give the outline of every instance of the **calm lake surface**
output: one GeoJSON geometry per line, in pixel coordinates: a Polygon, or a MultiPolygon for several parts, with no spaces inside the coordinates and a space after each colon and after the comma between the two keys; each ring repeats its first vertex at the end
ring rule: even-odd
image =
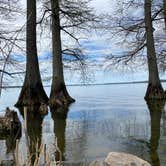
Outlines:
{"type": "MultiPolygon", "coordinates": [[[[75,98],[76,102],[70,106],[67,114],[48,113],[48,115],[40,117],[39,116],[35,116],[28,118],[28,132],[30,144],[30,152],[35,154],[35,151],[38,146],[35,145],[37,140],[38,144],[47,144],[47,148],[51,156],[55,157],[55,149],[56,137],[57,139],[59,148],[63,154],[63,160],[70,162],[87,162],[97,159],[104,158],[110,151],[127,152],[136,155],[152,163],[156,166],[166,166],[166,112],[164,108],[165,103],[153,103],[147,104],[144,100],[144,96],[146,88],[146,84],[125,84],[121,85],[112,85],[90,86],[72,86],[68,87],[71,96],[75,98]]],[[[17,110],[17,109],[13,107],[17,99],[20,89],[8,89],[4,91],[0,100],[0,114],[3,114],[3,110],[8,106],[17,110]]],[[[10,141],[5,138],[1,138],[0,143],[0,159],[13,159],[13,150],[10,146],[10,141]]],[[[22,135],[19,142],[19,147],[20,155],[27,152],[25,133],[23,127],[22,131],[22,135]]],[[[22,122],[23,118],[19,112],[19,116],[22,122]]],[[[49,88],[46,89],[49,95],[49,88]]],[[[166,88],[166,84],[162,85],[166,88]]]]}

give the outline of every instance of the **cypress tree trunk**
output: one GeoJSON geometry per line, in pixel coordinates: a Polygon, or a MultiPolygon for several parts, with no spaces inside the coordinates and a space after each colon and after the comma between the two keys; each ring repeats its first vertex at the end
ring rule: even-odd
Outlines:
{"type": "Polygon", "coordinates": [[[51,88],[50,99],[49,101],[50,107],[62,106],[67,105],[75,101],[73,98],[71,98],[67,91],[66,86],[64,81],[63,68],[62,57],[61,38],[60,27],[59,8],[59,4],[58,0],[51,0],[52,16],[52,45],[53,63],[53,69],[52,84],[51,88]]]}
{"type": "Polygon", "coordinates": [[[41,79],[39,68],[37,53],[36,38],[36,0],[27,0],[27,18],[26,37],[26,62],[26,74],[23,86],[17,103],[16,102],[16,106],[30,105],[34,105],[48,102],[48,98],[44,90],[41,79]]]}
{"type": "Polygon", "coordinates": [[[149,76],[148,85],[145,97],[146,100],[151,99],[161,99],[165,98],[164,92],[160,81],[159,76],[157,64],[157,61],[156,56],[154,43],[153,30],[151,14],[151,0],[145,0],[144,11],[145,9],[145,20],[146,34],[147,52],[148,64],[149,76]]]}
{"type": "Polygon", "coordinates": [[[163,10],[164,18],[165,30],[166,32],[166,0],[163,0],[163,10]]]}

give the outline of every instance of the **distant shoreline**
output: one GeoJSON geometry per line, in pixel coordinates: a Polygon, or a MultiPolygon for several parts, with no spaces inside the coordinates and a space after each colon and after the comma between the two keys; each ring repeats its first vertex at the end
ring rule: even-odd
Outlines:
{"type": "MultiPolygon", "coordinates": [[[[120,82],[106,83],[101,83],[87,84],[68,84],[65,86],[95,86],[110,85],[114,85],[129,84],[137,84],[148,83],[148,81],[132,81],[128,82],[120,82]]],[[[23,87],[21,86],[3,86],[2,89],[19,88],[23,87]]],[[[51,85],[46,85],[43,87],[51,87],[51,85]]],[[[161,82],[166,82],[166,80],[161,80],[161,82]]]]}

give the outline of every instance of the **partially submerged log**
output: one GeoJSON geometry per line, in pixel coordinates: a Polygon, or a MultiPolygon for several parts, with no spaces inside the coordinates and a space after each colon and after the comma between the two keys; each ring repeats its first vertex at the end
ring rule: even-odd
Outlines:
{"type": "MultiPolygon", "coordinates": [[[[19,139],[20,139],[21,135],[21,122],[20,122],[18,117],[17,112],[14,111],[9,109],[10,108],[6,108],[6,112],[4,117],[0,117],[0,140],[5,140],[6,142],[6,154],[11,153],[9,152],[14,152],[16,145],[16,140],[19,139]]],[[[4,161],[0,163],[0,165],[1,166],[1,164],[4,165],[8,165],[10,166],[10,164],[8,164],[13,162],[6,160],[8,161],[4,161]]]]}
{"type": "Polygon", "coordinates": [[[15,110],[11,110],[8,108],[6,108],[6,112],[4,117],[0,117],[0,133],[9,133],[16,134],[18,131],[18,129],[21,133],[21,123],[18,117],[17,112],[13,111],[15,110]]]}

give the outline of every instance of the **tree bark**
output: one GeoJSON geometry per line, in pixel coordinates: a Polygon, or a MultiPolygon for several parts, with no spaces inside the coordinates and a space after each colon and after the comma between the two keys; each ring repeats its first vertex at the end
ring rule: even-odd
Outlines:
{"type": "Polygon", "coordinates": [[[166,0],[163,0],[163,10],[164,18],[165,30],[166,32],[166,0]]]}
{"type": "Polygon", "coordinates": [[[24,81],[24,82],[18,101],[15,106],[32,105],[37,105],[42,103],[46,103],[48,102],[48,98],[44,90],[41,79],[38,60],[37,54],[36,37],[36,0],[27,0],[27,18],[26,37],[26,55],[27,53],[26,60],[26,75],[24,81]]]}
{"type": "Polygon", "coordinates": [[[62,55],[61,39],[61,35],[59,11],[59,4],[58,0],[51,0],[52,16],[52,45],[53,63],[53,69],[52,84],[51,88],[50,99],[49,101],[50,107],[54,107],[67,105],[75,101],[73,98],[71,98],[67,91],[66,86],[64,80],[63,70],[62,55]]]}
{"type": "Polygon", "coordinates": [[[145,0],[144,8],[145,12],[145,20],[146,34],[147,52],[148,65],[149,75],[148,85],[145,97],[146,100],[151,99],[163,99],[165,98],[164,91],[161,84],[159,77],[157,62],[156,56],[154,43],[153,28],[151,14],[151,0],[145,0]]]}

